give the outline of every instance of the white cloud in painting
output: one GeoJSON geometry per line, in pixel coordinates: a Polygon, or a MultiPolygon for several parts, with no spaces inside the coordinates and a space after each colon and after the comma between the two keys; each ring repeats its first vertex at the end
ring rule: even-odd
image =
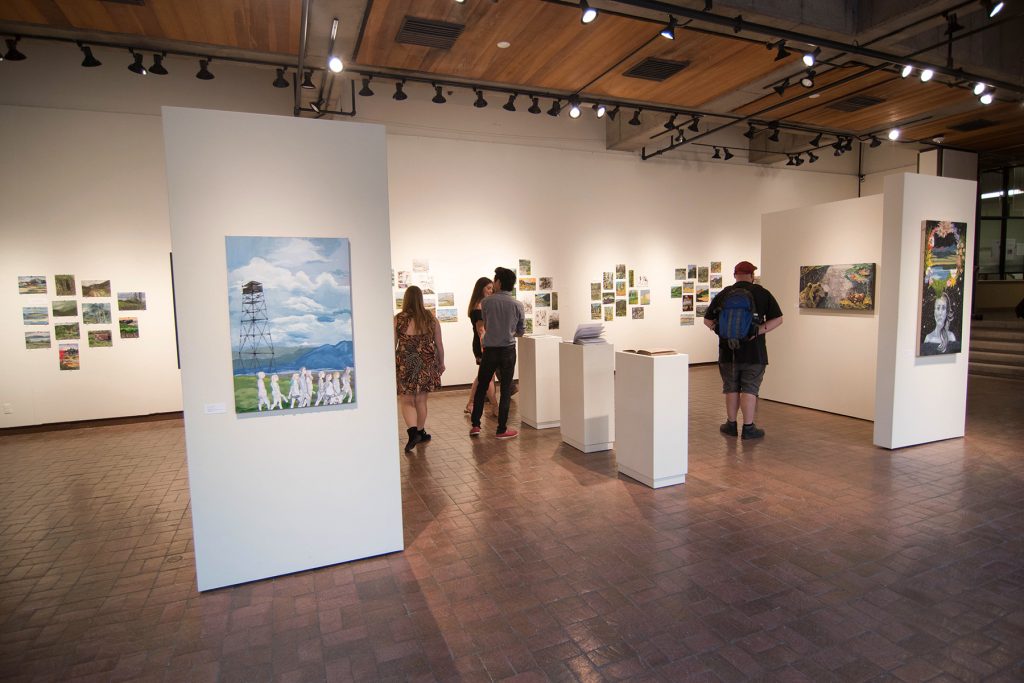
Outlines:
{"type": "Polygon", "coordinates": [[[316,301],[308,297],[292,297],[283,302],[283,306],[290,310],[305,313],[309,313],[318,314],[327,313],[328,309],[316,301]]]}
{"type": "Polygon", "coordinates": [[[271,319],[270,323],[273,330],[276,343],[300,345],[312,345],[335,344],[341,339],[352,339],[352,325],[351,316],[347,313],[342,313],[338,315],[329,317],[310,314],[284,316],[271,319]]]}
{"type": "Polygon", "coordinates": [[[329,261],[312,242],[302,239],[289,239],[268,255],[269,260],[288,268],[294,268],[313,263],[329,261]]]}

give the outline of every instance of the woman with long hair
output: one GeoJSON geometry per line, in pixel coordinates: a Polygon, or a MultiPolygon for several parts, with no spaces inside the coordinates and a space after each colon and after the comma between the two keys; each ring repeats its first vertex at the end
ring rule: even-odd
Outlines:
{"type": "MultiPolygon", "coordinates": [[[[482,300],[493,293],[493,281],[487,277],[481,277],[475,283],[468,307],[468,313],[473,329],[472,349],[478,366],[480,365],[483,350],[482,341],[485,330],[482,313],[482,300]]],[[[490,402],[492,415],[497,416],[497,404],[493,376],[487,390],[487,397],[490,402]]],[[[477,379],[474,377],[467,404],[464,410],[467,414],[472,412],[473,400],[477,386],[477,379]]]]}
{"type": "Polygon", "coordinates": [[[409,452],[419,443],[430,440],[431,436],[424,430],[427,416],[427,400],[430,392],[441,387],[441,376],[445,369],[443,344],[439,324],[432,312],[425,308],[421,288],[411,285],[405,292],[402,310],[395,318],[395,338],[397,377],[397,386],[402,414],[407,427],[408,441],[404,451],[409,452]]]}
{"type": "Polygon", "coordinates": [[[934,329],[926,335],[923,341],[923,355],[941,354],[960,351],[956,335],[950,328],[955,313],[951,298],[947,292],[943,292],[935,298],[933,305],[933,311],[934,329]]]}

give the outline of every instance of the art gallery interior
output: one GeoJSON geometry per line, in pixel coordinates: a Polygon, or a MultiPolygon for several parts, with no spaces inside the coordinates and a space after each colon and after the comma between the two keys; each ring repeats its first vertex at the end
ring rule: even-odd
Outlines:
{"type": "MultiPolygon", "coordinates": [[[[1024,380],[1024,329],[1012,310],[1024,296],[1024,4],[950,0],[877,2],[454,0],[224,0],[182,4],[161,0],[24,1],[0,6],[0,137],[5,171],[0,187],[0,350],[0,680],[123,680],[1020,680],[1024,674],[1024,585],[1020,398],[1024,380]],[[230,288],[273,283],[230,279],[225,239],[347,240],[343,323],[354,372],[352,403],[244,413],[230,288]],[[683,271],[696,266],[732,285],[732,265],[747,259],[781,306],[785,324],[772,332],[757,421],[768,436],[751,442],[718,433],[723,416],[717,337],[706,329],[687,287],[716,287],[683,271]],[[492,417],[474,440],[463,408],[476,370],[466,309],[475,280],[508,266],[546,298],[521,285],[535,338],[521,341],[512,441],[495,440],[492,417]],[[431,288],[445,349],[444,386],[429,401],[429,441],[403,454],[396,398],[393,317],[407,281],[431,288]],[[921,356],[931,300],[922,284],[929,221],[964,225],[956,351],[921,356]],[[803,307],[801,267],[872,263],[873,303],[862,311],[803,307]],[[600,319],[613,350],[670,348],[684,358],[612,360],[599,380],[563,363],[577,325],[600,319]],[[643,478],[634,448],[668,451],[682,471],[643,478]],[[630,292],[593,299],[621,266],[630,292]],[[565,409],[567,376],[582,398],[565,409]]],[[[289,330],[335,321],[316,300],[293,299],[289,330]]]]}

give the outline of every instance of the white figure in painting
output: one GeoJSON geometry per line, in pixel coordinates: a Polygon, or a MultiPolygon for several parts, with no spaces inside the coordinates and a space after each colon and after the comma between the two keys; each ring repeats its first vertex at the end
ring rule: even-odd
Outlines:
{"type": "Polygon", "coordinates": [[[277,374],[271,374],[271,403],[270,410],[277,409],[284,409],[282,404],[283,398],[280,387],[279,378],[277,374]]]}
{"type": "Polygon", "coordinates": [[[320,406],[324,401],[326,397],[324,382],[325,374],[322,370],[318,372],[318,383],[317,385],[315,406],[320,406]]]}
{"type": "Polygon", "coordinates": [[[306,370],[306,394],[305,407],[311,406],[313,401],[314,383],[313,375],[312,371],[306,370]]]}
{"type": "Polygon", "coordinates": [[[346,402],[351,403],[354,398],[351,383],[351,377],[352,367],[346,367],[341,377],[341,390],[339,393],[339,400],[342,402],[346,402]]]}
{"type": "Polygon", "coordinates": [[[336,404],[339,404],[343,402],[343,389],[341,379],[341,373],[337,371],[333,371],[332,379],[334,386],[334,399],[336,404]]]}
{"type": "Polygon", "coordinates": [[[265,382],[266,374],[262,371],[257,372],[257,382],[256,380],[258,399],[258,411],[262,411],[265,405],[268,410],[270,409],[270,403],[265,382]]]}
{"type": "Polygon", "coordinates": [[[325,395],[325,405],[334,405],[337,401],[337,397],[335,390],[335,386],[331,378],[331,373],[328,371],[325,375],[325,379],[322,380],[321,393],[325,395]]]}
{"type": "Polygon", "coordinates": [[[298,373],[292,373],[289,389],[287,397],[290,401],[290,408],[296,408],[296,402],[299,401],[301,407],[301,400],[302,394],[300,377],[298,373]]]}
{"type": "Polygon", "coordinates": [[[299,372],[299,408],[308,407],[310,402],[309,398],[312,392],[307,376],[307,371],[305,367],[302,367],[299,372]]]}

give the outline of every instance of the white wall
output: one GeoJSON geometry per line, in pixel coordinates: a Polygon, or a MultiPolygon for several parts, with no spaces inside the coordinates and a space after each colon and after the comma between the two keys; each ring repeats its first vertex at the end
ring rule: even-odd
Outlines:
{"type": "Polygon", "coordinates": [[[390,313],[387,172],[384,128],[365,124],[169,108],[164,110],[171,229],[181,345],[183,403],[199,589],[204,590],[399,550],[403,547],[398,459],[383,445],[397,443],[393,338],[390,313]],[[225,235],[316,237],[345,237],[350,240],[352,305],[357,397],[356,404],[304,413],[238,417],[232,411],[234,392],[225,257],[225,235]],[[209,404],[226,405],[227,413],[206,414],[209,404]]]}
{"type": "MultiPolygon", "coordinates": [[[[839,311],[799,308],[799,266],[866,262],[880,264],[882,255],[882,195],[875,195],[767,214],[762,219],[761,283],[772,292],[783,311],[785,322],[768,336],[769,366],[760,393],[764,398],[869,420],[874,416],[878,320],[878,310],[888,302],[877,300],[874,311],[839,311]]],[[[886,274],[876,267],[876,288],[886,274]]]]}
{"type": "Polygon", "coordinates": [[[885,305],[880,309],[874,443],[885,448],[895,448],[963,436],[965,427],[968,356],[970,337],[969,311],[973,294],[972,279],[974,258],[973,231],[968,230],[962,351],[956,354],[917,357],[922,267],[923,221],[928,220],[948,220],[975,225],[976,182],[925,175],[906,174],[886,179],[883,220],[883,252],[878,297],[885,305]]]}

